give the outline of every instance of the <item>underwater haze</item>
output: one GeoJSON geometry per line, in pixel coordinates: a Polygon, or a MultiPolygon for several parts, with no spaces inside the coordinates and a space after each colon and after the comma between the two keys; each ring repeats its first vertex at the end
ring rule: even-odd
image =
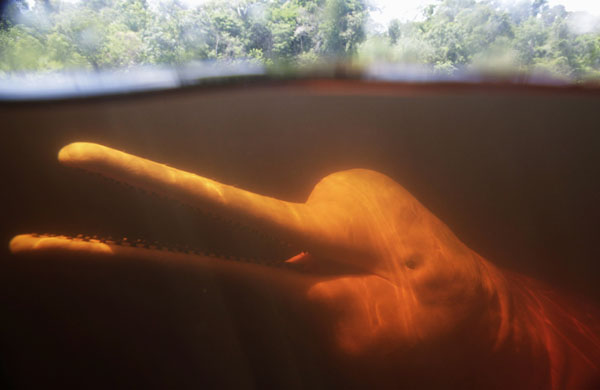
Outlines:
{"type": "Polygon", "coordinates": [[[5,388],[166,388],[231,387],[240,388],[492,388],[597,388],[600,380],[599,310],[597,224],[599,217],[600,136],[597,130],[598,91],[578,86],[529,86],[504,83],[414,83],[354,78],[276,78],[239,74],[185,87],[92,96],[63,95],[60,99],[4,100],[0,105],[3,141],[0,145],[3,176],[0,275],[0,361],[5,388]]]}

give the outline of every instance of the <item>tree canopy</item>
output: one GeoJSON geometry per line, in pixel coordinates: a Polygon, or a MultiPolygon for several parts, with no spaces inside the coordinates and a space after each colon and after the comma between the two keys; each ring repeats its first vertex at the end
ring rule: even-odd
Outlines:
{"type": "Polygon", "coordinates": [[[154,2],[143,0],[91,0],[78,2],[57,0],[18,0],[5,7],[0,18],[0,73],[61,70],[81,68],[95,70],[157,64],[182,64],[193,60],[254,61],[265,64],[303,66],[334,59],[346,61],[408,63],[429,67],[434,72],[451,75],[456,72],[472,69],[487,72],[541,72],[577,81],[600,77],[600,23],[587,14],[567,12],[563,6],[549,7],[547,0],[519,0],[509,3],[493,0],[437,0],[423,10],[423,16],[415,21],[392,20],[386,28],[374,29],[369,22],[370,8],[365,0],[254,0],[206,1],[195,7],[189,7],[177,0],[154,2]]]}
{"type": "Polygon", "coordinates": [[[600,20],[588,14],[567,12],[563,5],[550,7],[547,0],[522,0],[512,3],[489,0],[442,0],[428,6],[424,11],[422,20],[404,23],[396,19],[391,21],[386,34],[374,34],[363,44],[361,54],[365,60],[377,60],[391,62],[414,63],[432,67],[435,72],[450,74],[459,71],[474,69],[481,72],[540,73],[576,81],[600,78],[600,20]]]}

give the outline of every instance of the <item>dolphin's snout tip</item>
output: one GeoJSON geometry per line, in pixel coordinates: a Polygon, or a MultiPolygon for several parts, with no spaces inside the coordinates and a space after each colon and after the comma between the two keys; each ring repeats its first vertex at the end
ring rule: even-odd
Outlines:
{"type": "Polygon", "coordinates": [[[30,246],[30,244],[29,235],[21,234],[23,235],[19,235],[15,236],[10,240],[9,245],[9,251],[13,254],[17,254],[26,251],[30,246]]]}
{"type": "Polygon", "coordinates": [[[74,142],[63,147],[59,150],[58,155],[58,161],[63,164],[68,165],[83,161],[88,160],[94,157],[95,153],[100,151],[101,146],[93,143],[81,142],[74,142]]]}

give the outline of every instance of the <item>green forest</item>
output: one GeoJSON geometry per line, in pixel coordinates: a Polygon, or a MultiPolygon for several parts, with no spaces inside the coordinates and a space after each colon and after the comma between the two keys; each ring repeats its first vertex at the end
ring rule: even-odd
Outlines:
{"type": "Polygon", "coordinates": [[[4,7],[0,21],[0,75],[19,72],[81,69],[98,70],[157,64],[183,64],[192,61],[216,60],[229,62],[252,61],[269,66],[305,67],[332,61],[343,61],[353,64],[385,63],[419,65],[435,73],[450,76],[458,72],[470,71],[496,74],[535,73],[573,81],[585,81],[600,78],[600,24],[588,14],[567,12],[563,6],[549,6],[546,0],[519,0],[509,3],[492,0],[439,0],[424,8],[421,18],[408,22],[400,15],[386,26],[374,26],[370,14],[374,9],[367,0],[239,0],[203,2],[198,7],[189,7],[177,0],[154,2],[143,0],[95,0],[72,2],[57,0],[19,0],[4,7]]]}

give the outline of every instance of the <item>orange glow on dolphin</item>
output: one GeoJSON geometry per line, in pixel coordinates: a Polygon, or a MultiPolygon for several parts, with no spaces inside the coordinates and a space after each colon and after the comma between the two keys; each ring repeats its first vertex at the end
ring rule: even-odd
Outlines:
{"type": "Polygon", "coordinates": [[[364,169],[355,169],[334,173],[321,180],[304,203],[293,203],[253,193],[100,145],[89,143],[75,143],[64,147],[57,156],[62,164],[91,171],[123,183],[173,199],[192,207],[252,226],[304,250],[287,262],[329,272],[297,272],[293,269],[270,268],[262,265],[230,262],[200,255],[175,253],[97,241],[80,241],[65,237],[22,235],[14,237],[10,245],[12,253],[42,255],[46,253],[84,256],[89,255],[196,262],[200,266],[239,278],[271,283],[305,307],[312,323],[342,367],[370,373],[361,378],[364,384],[398,387],[408,380],[398,374],[399,367],[420,376],[436,371],[462,378],[457,372],[471,366],[472,385],[490,388],[586,388],[598,384],[600,355],[599,320],[591,311],[576,309],[535,281],[498,269],[462,243],[451,230],[400,185],[385,175],[364,169]],[[444,362],[443,355],[456,357],[444,362]]]}

